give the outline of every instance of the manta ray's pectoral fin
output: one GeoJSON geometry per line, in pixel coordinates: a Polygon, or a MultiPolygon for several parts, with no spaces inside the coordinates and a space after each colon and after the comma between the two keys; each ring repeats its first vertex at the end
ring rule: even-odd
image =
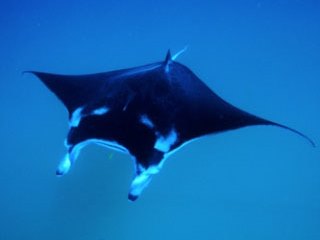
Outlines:
{"type": "Polygon", "coordinates": [[[70,155],[68,152],[65,156],[60,162],[56,170],[56,175],[59,176],[66,175],[64,174],[68,173],[71,167],[73,160],[70,159],[70,155]]]}
{"type": "Polygon", "coordinates": [[[56,174],[57,176],[61,176],[67,174],[79,155],[81,150],[86,146],[92,142],[97,142],[94,140],[88,140],[84,141],[74,145],[67,145],[67,152],[63,159],[61,160],[56,170],[56,174]]]}
{"type": "Polygon", "coordinates": [[[160,170],[162,168],[164,157],[164,153],[154,149],[148,159],[143,161],[140,159],[136,160],[136,174],[131,184],[128,196],[129,201],[134,201],[139,197],[142,192],[149,184],[152,179],[153,175],[157,174],[160,170]]]}
{"type": "Polygon", "coordinates": [[[151,174],[146,171],[143,172],[135,177],[131,184],[130,190],[128,195],[128,199],[131,201],[135,201],[140,195],[144,189],[148,186],[152,178],[152,174],[151,174]]]}
{"type": "Polygon", "coordinates": [[[61,176],[67,174],[74,163],[79,154],[80,148],[80,147],[82,148],[84,146],[74,146],[76,147],[71,146],[73,147],[68,147],[68,150],[66,154],[62,160],[60,162],[56,170],[56,174],[57,176],[61,176]]]}
{"type": "Polygon", "coordinates": [[[160,165],[153,165],[155,166],[150,166],[149,168],[145,170],[140,167],[139,173],[137,174],[131,184],[130,189],[128,196],[128,198],[130,201],[134,201],[139,197],[142,192],[149,184],[152,179],[153,175],[157,174],[160,170],[160,165]]]}

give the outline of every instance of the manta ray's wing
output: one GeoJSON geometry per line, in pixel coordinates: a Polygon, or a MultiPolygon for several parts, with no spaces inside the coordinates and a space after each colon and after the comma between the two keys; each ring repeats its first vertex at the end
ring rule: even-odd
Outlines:
{"type": "MultiPolygon", "coordinates": [[[[306,135],[292,128],[254,115],[240,109],[227,102],[220,97],[203,82],[187,67],[179,63],[171,61],[168,77],[171,81],[172,84],[176,84],[173,95],[178,99],[176,103],[177,108],[176,108],[174,116],[176,125],[180,128],[180,136],[184,138],[185,141],[205,135],[239,128],[248,126],[259,125],[273,125],[293,132],[304,138],[313,146],[316,144],[306,135]]],[[[174,98],[169,101],[174,103],[174,98]]]]}
{"type": "Polygon", "coordinates": [[[85,105],[89,102],[93,101],[98,92],[104,87],[108,79],[112,77],[113,72],[83,75],[63,75],[33,71],[29,71],[29,73],[32,73],[38,77],[63,103],[67,109],[70,115],[78,108],[85,105]]]}
{"type": "Polygon", "coordinates": [[[288,129],[307,139],[311,144],[315,144],[303,134],[295,130],[250,114],[237,108],[226,102],[205,85],[192,71],[185,66],[172,60],[170,53],[168,53],[165,61],[134,68],[96,74],[73,76],[60,75],[37,72],[33,72],[64,104],[69,111],[70,119],[70,128],[66,143],[68,150],[67,154],[58,167],[57,174],[62,175],[68,171],[83,147],[92,142],[124,152],[129,153],[133,158],[136,164],[136,175],[132,183],[129,195],[129,200],[135,200],[149,183],[153,175],[159,171],[167,157],[186,143],[193,139],[206,135],[252,125],[273,125],[288,129]]]}
{"type": "MultiPolygon", "coordinates": [[[[132,195],[138,195],[147,184],[148,181],[141,181],[141,176],[145,176],[145,171],[151,164],[160,162],[163,157],[163,153],[153,148],[157,137],[154,129],[146,124],[143,113],[147,111],[152,100],[145,96],[147,92],[149,96],[164,93],[160,83],[163,77],[160,67],[163,63],[156,63],[140,67],[102,73],[85,75],[62,75],[32,71],[28,71],[34,74],[61,100],[68,110],[70,118],[70,128],[66,143],[68,150],[66,155],[59,165],[56,171],[57,175],[62,175],[68,172],[83,147],[90,143],[95,143],[124,152],[128,153],[135,159],[137,176],[133,182],[131,190],[132,195]],[[148,79],[150,84],[146,84],[148,79]]],[[[160,118],[159,122],[164,122],[160,118]]],[[[150,182],[151,174],[148,178],[150,182]]],[[[129,198],[133,200],[134,196],[129,198]]]]}

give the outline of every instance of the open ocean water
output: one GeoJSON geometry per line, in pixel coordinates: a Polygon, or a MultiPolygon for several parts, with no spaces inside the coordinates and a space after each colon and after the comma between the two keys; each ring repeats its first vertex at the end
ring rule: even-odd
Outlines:
{"type": "Polygon", "coordinates": [[[320,149],[311,147],[305,140],[285,130],[268,126],[251,127],[207,137],[188,145],[170,158],[139,199],[134,203],[127,201],[127,194],[133,175],[133,164],[130,156],[92,145],[83,150],[75,166],[67,176],[58,179],[54,174],[57,165],[65,152],[63,142],[68,130],[67,111],[52,93],[34,76],[21,74],[25,69],[68,74],[94,73],[136,66],[163,60],[169,47],[174,54],[188,44],[188,50],[177,59],[194,71],[206,84],[227,101],[249,112],[300,130],[320,144],[320,0],[297,0],[189,1],[138,1],[107,0],[103,1],[48,1],[32,0],[28,1],[2,0],[0,4],[0,138],[1,153],[0,196],[0,240],[29,240],[73,239],[77,240],[168,239],[212,239],[216,240],[243,239],[320,240],[320,149]]]}

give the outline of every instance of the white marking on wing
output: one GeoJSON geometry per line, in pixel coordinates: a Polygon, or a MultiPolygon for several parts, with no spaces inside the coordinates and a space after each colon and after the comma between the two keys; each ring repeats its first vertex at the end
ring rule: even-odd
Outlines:
{"type": "Polygon", "coordinates": [[[152,128],[150,129],[154,128],[154,125],[150,118],[146,115],[144,114],[145,115],[141,115],[140,120],[140,122],[149,128],[152,128]]]}
{"type": "Polygon", "coordinates": [[[176,129],[172,129],[168,135],[166,136],[162,136],[160,135],[157,140],[154,146],[154,148],[162,152],[168,152],[173,144],[177,141],[178,136],[176,131],[174,130],[176,129]]]}
{"type": "Polygon", "coordinates": [[[110,109],[106,107],[101,107],[99,108],[98,108],[92,111],[92,115],[102,115],[108,112],[109,112],[110,109]]]}
{"type": "Polygon", "coordinates": [[[160,162],[156,165],[150,166],[150,168],[152,168],[155,173],[159,172],[162,168],[166,160],[173,154],[188,144],[201,138],[199,137],[200,138],[195,138],[188,141],[184,143],[178,147],[173,150],[168,152],[164,154],[164,156],[160,162]]]}
{"type": "Polygon", "coordinates": [[[78,108],[72,113],[71,118],[69,124],[72,127],[77,127],[79,124],[81,120],[82,115],[81,114],[81,113],[83,109],[84,108],[80,107],[78,108]]]}

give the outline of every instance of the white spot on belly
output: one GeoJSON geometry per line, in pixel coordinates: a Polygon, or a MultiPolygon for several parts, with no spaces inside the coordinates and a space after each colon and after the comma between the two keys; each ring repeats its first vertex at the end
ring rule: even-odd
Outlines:
{"type": "Polygon", "coordinates": [[[154,148],[162,152],[168,152],[173,144],[177,141],[177,137],[178,137],[177,133],[174,128],[173,128],[167,136],[159,136],[154,146],[154,148]]]}
{"type": "Polygon", "coordinates": [[[95,115],[102,115],[108,112],[109,110],[110,109],[106,107],[103,107],[96,109],[92,111],[92,114],[95,115]]]}
{"type": "Polygon", "coordinates": [[[154,128],[154,125],[150,118],[146,115],[141,115],[140,120],[140,122],[149,128],[152,128],[150,129],[154,128]]]}

